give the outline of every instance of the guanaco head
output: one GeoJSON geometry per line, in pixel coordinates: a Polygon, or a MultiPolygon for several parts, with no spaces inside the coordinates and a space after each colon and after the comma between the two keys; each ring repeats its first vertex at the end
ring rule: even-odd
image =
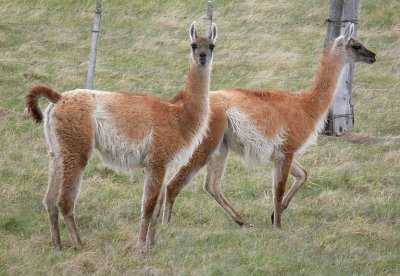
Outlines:
{"type": "Polygon", "coordinates": [[[206,66],[211,64],[213,55],[213,50],[215,46],[215,42],[217,37],[217,28],[215,23],[212,23],[212,29],[211,33],[209,37],[199,37],[196,30],[195,26],[195,22],[193,22],[190,27],[189,32],[191,43],[192,50],[191,55],[192,60],[196,65],[201,66],[206,66]]]}
{"type": "Polygon", "coordinates": [[[348,63],[357,62],[374,63],[376,60],[376,54],[365,47],[357,38],[353,37],[354,33],[354,23],[348,22],[344,30],[342,35],[338,37],[335,41],[334,46],[340,46],[344,48],[345,54],[345,62],[350,62],[348,63]]]}

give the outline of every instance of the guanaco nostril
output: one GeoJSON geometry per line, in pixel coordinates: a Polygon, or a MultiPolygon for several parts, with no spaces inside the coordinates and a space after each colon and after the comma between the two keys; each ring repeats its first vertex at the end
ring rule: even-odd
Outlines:
{"type": "Polygon", "coordinates": [[[205,58],[206,57],[206,53],[203,52],[198,55],[202,58],[205,58]]]}

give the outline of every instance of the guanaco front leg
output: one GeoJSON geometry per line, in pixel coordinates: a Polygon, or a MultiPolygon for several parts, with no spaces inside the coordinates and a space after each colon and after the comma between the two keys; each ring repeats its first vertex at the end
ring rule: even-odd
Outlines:
{"type": "Polygon", "coordinates": [[[148,169],[145,182],[143,194],[141,213],[141,222],[139,235],[139,239],[138,241],[139,245],[151,247],[154,245],[155,238],[157,214],[158,206],[156,205],[161,204],[160,192],[164,181],[165,173],[165,166],[162,165],[158,166],[154,166],[158,170],[152,170],[148,169]]]}
{"type": "MultiPolygon", "coordinates": [[[[284,196],[282,204],[282,211],[284,211],[288,206],[290,202],[294,196],[300,189],[306,181],[307,179],[307,173],[305,169],[295,160],[294,159],[290,170],[290,175],[291,175],[296,178],[293,184],[285,196],[284,196]]],[[[271,217],[271,221],[273,225],[274,223],[274,212],[272,212],[271,217]]]]}
{"type": "Polygon", "coordinates": [[[281,217],[283,209],[282,206],[282,202],[285,191],[287,179],[291,168],[291,164],[293,159],[293,153],[286,153],[284,159],[281,159],[274,162],[274,180],[273,184],[274,206],[274,226],[277,228],[281,228],[281,217]]]}
{"type": "Polygon", "coordinates": [[[294,178],[295,176],[295,180],[293,184],[285,196],[284,195],[282,206],[284,211],[287,208],[290,202],[294,196],[300,189],[306,181],[307,179],[307,173],[303,167],[295,160],[294,160],[291,167],[290,172],[290,173],[294,178]]]}

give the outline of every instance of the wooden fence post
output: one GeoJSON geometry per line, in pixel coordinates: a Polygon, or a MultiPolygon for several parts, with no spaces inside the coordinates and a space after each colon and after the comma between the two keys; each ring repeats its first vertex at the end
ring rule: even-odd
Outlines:
{"type": "MultiPolygon", "coordinates": [[[[354,64],[347,64],[343,70],[338,84],[335,99],[334,97],[332,106],[328,114],[328,118],[324,133],[326,135],[343,136],[354,128],[354,108],[352,102],[352,85],[354,68],[354,64]]],[[[324,47],[330,47],[334,39],[340,35],[340,30],[346,26],[347,22],[351,22],[355,23],[355,35],[357,31],[360,7],[360,0],[330,0],[330,8],[327,31],[324,47]]]]}
{"type": "Polygon", "coordinates": [[[213,12],[213,1],[211,0],[207,0],[207,15],[206,32],[206,36],[211,36],[212,30],[213,12]]]}
{"type": "Polygon", "coordinates": [[[325,49],[326,48],[330,47],[335,38],[339,36],[340,35],[340,31],[342,15],[343,10],[344,0],[330,0],[330,5],[329,16],[326,22],[327,22],[327,30],[324,45],[325,49]]]}
{"type": "Polygon", "coordinates": [[[100,27],[101,15],[103,0],[97,0],[96,3],[95,16],[92,31],[91,47],[89,61],[88,66],[88,70],[87,83],[86,88],[88,89],[92,89],[93,87],[95,72],[96,61],[97,49],[99,38],[100,27]]]}

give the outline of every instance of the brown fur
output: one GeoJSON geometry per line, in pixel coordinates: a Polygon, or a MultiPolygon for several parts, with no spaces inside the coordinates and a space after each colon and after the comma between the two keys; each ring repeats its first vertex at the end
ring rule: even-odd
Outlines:
{"type": "Polygon", "coordinates": [[[221,191],[220,184],[229,148],[239,154],[244,154],[240,150],[244,145],[234,145],[229,141],[236,138],[228,125],[229,117],[228,110],[235,108],[245,114],[251,124],[254,125],[265,141],[278,142],[277,137],[280,131],[284,130],[283,142],[279,147],[275,146],[274,151],[269,159],[274,162],[274,181],[273,185],[274,203],[274,212],[272,218],[275,227],[281,228],[281,216],[282,212],[307,179],[307,172],[294,159],[296,153],[303,147],[307,145],[308,141],[322,125],[324,118],[331,103],[342,68],[347,61],[363,61],[370,63],[375,62],[375,54],[367,49],[355,38],[350,38],[352,26],[348,25],[344,36],[337,39],[335,45],[330,49],[325,50],[312,88],[308,91],[301,93],[292,93],[288,91],[238,89],[230,89],[211,92],[210,97],[211,114],[209,132],[197,149],[189,163],[180,169],[167,185],[165,199],[163,223],[169,223],[174,202],[178,194],[189,182],[201,168],[208,164],[204,188],[232,218],[236,222],[241,225],[245,225],[244,221],[225,199],[221,191]],[[289,174],[295,177],[295,182],[284,197],[287,179],[289,174]],[[359,45],[360,49],[350,48],[355,44],[359,45]]]}
{"type": "Polygon", "coordinates": [[[27,94],[26,99],[26,103],[28,110],[33,118],[37,123],[41,123],[43,121],[43,117],[39,107],[38,104],[38,99],[40,96],[44,96],[52,102],[56,104],[61,97],[61,94],[55,91],[48,86],[40,84],[37,84],[31,88],[29,93],[27,94]]]}
{"type": "Polygon", "coordinates": [[[76,90],[60,94],[47,86],[39,85],[32,87],[27,96],[27,106],[34,120],[42,122],[42,114],[38,105],[39,96],[44,96],[54,103],[49,105],[46,111],[45,132],[50,148],[50,172],[48,189],[44,200],[48,212],[53,245],[60,250],[61,245],[58,222],[59,210],[64,217],[73,244],[77,249],[82,246],[75,221],[74,214],[75,202],[78,194],[82,173],[95,147],[104,161],[121,170],[131,170],[137,167],[145,167],[147,172],[142,201],[142,215],[138,242],[142,245],[152,246],[155,241],[155,230],[157,214],[154,212],[160,200],[160,193],[166,172],[174,161],[184,165],[202,137],[207,125],[209,104],[208,95],[212,56],[212,45],[216,37],[216,29],[214,25],[214,38],[197,37],[192,24],[191,29],[192,48],[194,43],[197,47],[192,51],[186,88],[179,97],[170,101],[147,95],[118,92],[106,92],[87,90],[76,90]]]}

